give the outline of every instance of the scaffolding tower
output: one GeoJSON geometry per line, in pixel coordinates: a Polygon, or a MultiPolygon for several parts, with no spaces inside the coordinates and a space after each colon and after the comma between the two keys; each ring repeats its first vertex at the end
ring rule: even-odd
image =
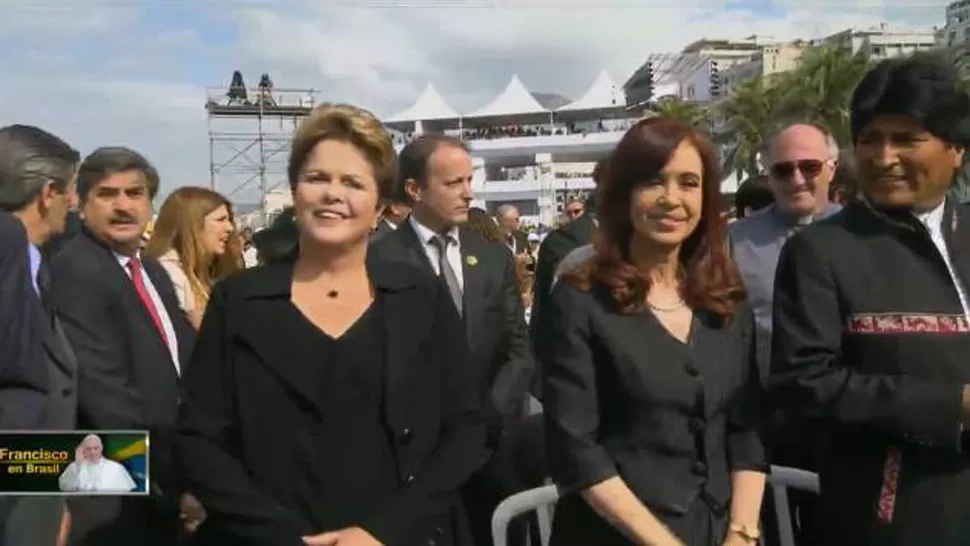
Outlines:
{"type": "Polygon", "coordinates": [[[306,117],[315,105],[316,89],[269,89],[262,87],[243,90],[226,87],[215,87],[206,89],[206,101],[210,154],[210,188],[226,196],[233,204],[253,203],[257,194],[262,220],[267,217],[267,196],[273,190],[286,184],[286,162],[293,133],[301,120],[306,117]]]}

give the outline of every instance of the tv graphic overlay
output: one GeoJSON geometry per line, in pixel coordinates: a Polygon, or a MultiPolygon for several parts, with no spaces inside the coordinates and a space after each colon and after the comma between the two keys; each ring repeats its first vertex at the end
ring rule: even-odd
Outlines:
{"type": "Polygon", "coordinates": [[[149,435],[147,431],[0,431],[0,495],[66,495],[70,496],[111,495],[141,496],[148,495],[149,479],[149,435]]]}

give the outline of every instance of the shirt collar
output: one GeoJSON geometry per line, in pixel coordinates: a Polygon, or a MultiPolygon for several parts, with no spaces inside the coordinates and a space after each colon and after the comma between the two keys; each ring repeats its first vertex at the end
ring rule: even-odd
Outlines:
{"type": "Polygon", "coordinates": [[[938,234],[942,232],[942,224],[945,210],[946,200],[945,198],[938,206],[928,211],[913,214],[929,231],[932,234],[938,234]]]}
{"type": "Polygon", "coordinates": [[[141,259],[140,251],[136,252],[135,256],[129,256],[125,255],[112,251],[113,256],[115,257],[118,262],[123,268],[127,269],[129,262],[134,258],[141,259]]]}
{"type": "MultiPolygon", "coordinates": [[[[419,239],[422,243],[427,244],[434,237],[438,234],[429,228],[420,223],[412,214],[408,219],[408,220],[418,236],[419,239]]],[[[443,235],[445,235],[451,238],[453,243],[459,243],[459,230],[457,226],[453,226],[443,235]]]]}

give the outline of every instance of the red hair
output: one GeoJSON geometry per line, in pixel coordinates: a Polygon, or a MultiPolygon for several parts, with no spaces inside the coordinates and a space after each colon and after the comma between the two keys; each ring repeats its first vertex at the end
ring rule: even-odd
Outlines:
{"type": "Polygon", "coordinates": [[[629,250],[634,231],[630,210],[630,203],[633,192],[640,184],[653,179],[662,171],[679,145],[686,140],[696,149],[702,159],[703,169],[701,218],[696,228],[682,244],[679,256],[683,274],[683,298],[692,309],[710,311],[727,318],[732,317],[736,303],[746,298],[746,293],[737,268],[728,251],[725,222],[722,218],[720,187],[721,177],[719,157],[709,138],[705,134],[674,118],[656,117],[640,121],[623,136],[609,159],[609,166],[598,185],[598,206],[599,228],[595,241],[595,256],[586,266],[564,276],[565,281],[586,292],[595,284],[608,289],[621,312],[630,313],[643,310],[651,281],[647,272],[641,271],[630,261],[629,250]]]}

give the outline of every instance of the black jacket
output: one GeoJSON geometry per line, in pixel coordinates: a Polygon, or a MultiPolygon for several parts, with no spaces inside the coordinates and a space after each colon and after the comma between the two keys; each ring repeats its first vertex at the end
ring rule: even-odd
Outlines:
{"type": "MultiPolygon", "coordinates": [[[[320,505],[314,492],[319,458],[304,440],[313,434],[319,401],[313,371],[301,365],[304,360],[288,356],[295,348],[303,345],[280,315],[289,312],[293,264],[280,264],[247,270],[216,285],[200,331],[192,363],[186,374],[181,418],[179,466],[189,490],[195,493],[209,514],[199,532],[212,538],[202,544],[302,545],[301,536],[335,530],[318,528],[320,505]]],[[[384,413],[403,493],[387,506],[375,506],[371,514],[361,514],[359,525],[389,546],[412,546],[414,536],[422,536],[421,546],[432,541],[443,546],[467,543],[455,525],[458,487],[484,463],[485,428],[478,396],[467,367],[456,365],[466,360],[467,349],[455,309],[439,284],[423,272],[397,264],[393,267],[371,263],[368,269],[382,306],[386,323],[384,413]]],[[[348,479],[368,469],[345,469],[348,479]]]]}
{"type": "Polygon", "coordinates": [[[766,458],[759,434],[759,378],[754,356],[751,311],[743,306],[729,324],[713,314],[698,311],[688,344],[675,340],[651,312],[620,314],[607,290],[597,287],[586,293],[562,282],[554,289],[542,334],[549,337],[542,345],[547,443],[553,477],[566,494],[556,511],[552,545],[624,545],[630,543],[595,513],[577,493],[610,478],[620,476],[638,498],[683,539],[692,532],[685,517],[700,496],[723,519],[729,507],[731,495],[730,472],[740,470],[766,471],[766,458]]]}
{"type": "MultiPolygon", "coordinates": [[[[970,326],[946,263],[923,224],[909,213],[878,211],[863,203],[853,203],[839,214],[808,227],[790,239],[781,253],[776,277],[771,375],[768,382],[774,404],[790,412],[817,420],[828,439],[820,467],[825,545],[956,546],[970,542],[970,457],[961,444],[961,390],[970,380],[970,326]]],[[[939,226],[960,282],[970,283],[970,209],[948,203],[939,226]]]]}

